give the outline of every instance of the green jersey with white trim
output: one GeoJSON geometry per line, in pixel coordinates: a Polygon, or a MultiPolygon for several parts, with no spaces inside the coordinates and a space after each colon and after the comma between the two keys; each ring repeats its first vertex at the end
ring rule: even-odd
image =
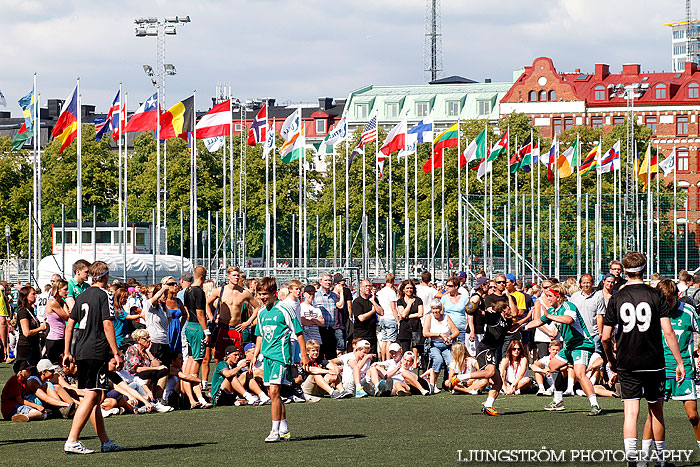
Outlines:
{"type": "MultiPolygon", "coordinates": [[[[681,356],[684,364],[687,379],[695,379],[695,365],[693,364],[694,332],[700,332],[700,319],[692,306],[679,300],[677,306],[671,310],[669,315],[672,327],[677,338],[681,356]]],[[[664,338],[663,343],[665,363],[665,371],[667,377],[675,377],[676,362],[664,338]]]]}
{"type": "Polygon", "coordinates": [[[260,310],[257,318],[258,322],[255,333],[262,338],[261,354],[266,358],[272,360],[288,365],[292,363],[292,334],[300,335],[303,331],[294,311],[287,305],[278,300],[271,308],[263,306],[260,310]]]}
{"type": "Polygon", "coordinates": [[[552,322],[556,325],[564,341],[567,350],[581,349],[594,351],[595,347],[592,338],[580,313],[574,304],[570,301],[566,301],[556,310],[552,307],[547,310],[550,315],[567,316],[573,318],[573,322],[570,324],[559,323],[552,320],[543,315],[540,319],[545,325],[552,322]]]}

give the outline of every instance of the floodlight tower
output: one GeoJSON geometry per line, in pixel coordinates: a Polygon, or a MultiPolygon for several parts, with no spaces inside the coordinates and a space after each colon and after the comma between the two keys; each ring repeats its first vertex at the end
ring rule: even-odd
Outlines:
{"type": "Polygon", "coordinates": [[[442,70],[441,16],[440,13],[440,0],[427,0],[426,7],[426,26],[424,54],[425,66],[425,71],[429,73],[430,81],[435,81],[442,70]]]}

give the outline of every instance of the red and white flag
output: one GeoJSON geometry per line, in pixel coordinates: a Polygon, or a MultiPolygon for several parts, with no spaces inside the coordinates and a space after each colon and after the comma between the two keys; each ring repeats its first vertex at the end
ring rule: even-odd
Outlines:
{"type": "Polygon", "coordinates": [[[232,112],[230,100],[226,100],[215,106],[206,114],[201,118],[196,127],[197,138],[200,139],[210,138],[218,136],[230,136],[231,125],[232,121],[232,112]]]}
{"type": "Polygon", "coordinates": [[[158,93],[156,92],[143,103],[129,120],[124,130],[125,133],[140,131],[157,131],[158,109],[158,93]]]}
{"type": "Polygon", "coordinates": [[[407,123],[405,120],[398,124],[390,131],[385,140],[383,145],[380,150],[383,154],[387,156],[393,152],[404,149],[406,145],[407,123]]]}
{"type": "Polygon", "coordinates": [[[266,140],[267,122],[267,105],[265,104],[258,113],[253,121],[249,130],[248,135],[247,144],[250,146],[254,146],[258,143],[265,142],[266,140]]]}

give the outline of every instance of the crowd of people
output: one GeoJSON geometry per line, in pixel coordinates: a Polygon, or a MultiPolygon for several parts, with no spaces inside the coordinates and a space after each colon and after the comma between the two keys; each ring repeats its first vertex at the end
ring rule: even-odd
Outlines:
{"type": "MultiPolygon", "coordinates": [[[[700,434],[695,382],[697,350],[693,336],[700,328],[695,309],[700,288],[700,274],[681,273],[678,281],[654,277],[648,286],[640,281],[647,260],[640,253],[629,253],[621,262],[613,260],[597,287],[591,274],[561,282],[551,277],[526,286],[512,274],[497,274],[491,279],[480,271],[468,285],[467,274],[460,271],[442,283],[433,282],[430,272],[423,271],[419,279],[398,281],[390,272],[379,285],[363,279],[353,291],[340,274],[322,274],[316,282],[305,284],[295,279],[279,286],[274,278],[248,279],[238,267],[228,267],[223,285],[207,279],[205,267],[199,266],[179,278],[165,277],[157,284],[111,281],[106,263],[77,260],[69,282],[56,275],[43,291],[27,285],[13,289],[3,282],[4,293],[0,293],[0,340],[4,362],[13,363],[14,373],[2,390],[2,414],[5,419],[24,422],[52,417],[73,418],[73,426],[65,446],[65,452],[91,453],[77,438],[89,417],[106,451],[122,449],[106,436],[103,418],[128,413],[138,414],[231,405],[271,405],[273,425],[267,443],[290,437],[284,403],[350,398],[429,395],[445,391],[461,395],[485,395],[482,413],[497,417],[496,399],[530,393],[553,398],[544,410],[565,411],[564,396],[588,397],[591,417],[602,413],[597,397],[621,397],[626,405],[645,396],[649,403],[649,417],[644,430],[643,449],[663,447],[663,420],[660,402],[666,397],[682,400],[698,441],[700,434]]],[[[636,431],[625,423],[625,449],[636,448],[636,431]]]]}

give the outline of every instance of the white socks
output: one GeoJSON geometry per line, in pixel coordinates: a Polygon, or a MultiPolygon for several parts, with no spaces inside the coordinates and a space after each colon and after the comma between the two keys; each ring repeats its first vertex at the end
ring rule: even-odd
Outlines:
{"type": "Polygon", "coordinates": [[[488,396],[484,404],[484,407],[493,407],[493,404],[495,400],[495,398],[488,396]]]}
{"type": "Polygon", "coordinates": [[[571,393],[573,393],[574,384],[575,380],[573,377],[569,377],[568,379],[568,383],[566,392],[571,393]]]}
{"type": "Polygon", "coordinates": [[[280,427],[281,421],[277,420],[273,420],[272,423],[272,428],[271,432],[274,433],[278,434],[280,431],[280,427]]]}
{"type": "Polygon", "coordinates": [[[594,406],[598,406],[597,397],[595,394],[593,394],[587,398],[589,398],[590,405],[593,407],[594,406]]]}
{"type": "Polygon", "coordinates": [[[636,456],[637,444],[637,438],[624,438],[624,446],[625,452],[629,459],[633,458],[630,456],[636,456]]]}
{"type": "Polygon", "coordinates": [[[269,400],[270,400],[269,396],[263,392],[261,392],[259,396],[258,394],[258,397],[261,402],[265,402],[269,400]]]}
{"type": "Polygon", "coordinates": [[[279,433],[283,433],[282,434],[289,432],[288,424],[286,419],[284,419],[279,422],[279,433]]]}
{"type": "Polygon", "coordinates": [[[553,402],[558,403],[562,402],[563,398],[563,393],[564,392],[555,390],[553,393],[553,402]]]}

